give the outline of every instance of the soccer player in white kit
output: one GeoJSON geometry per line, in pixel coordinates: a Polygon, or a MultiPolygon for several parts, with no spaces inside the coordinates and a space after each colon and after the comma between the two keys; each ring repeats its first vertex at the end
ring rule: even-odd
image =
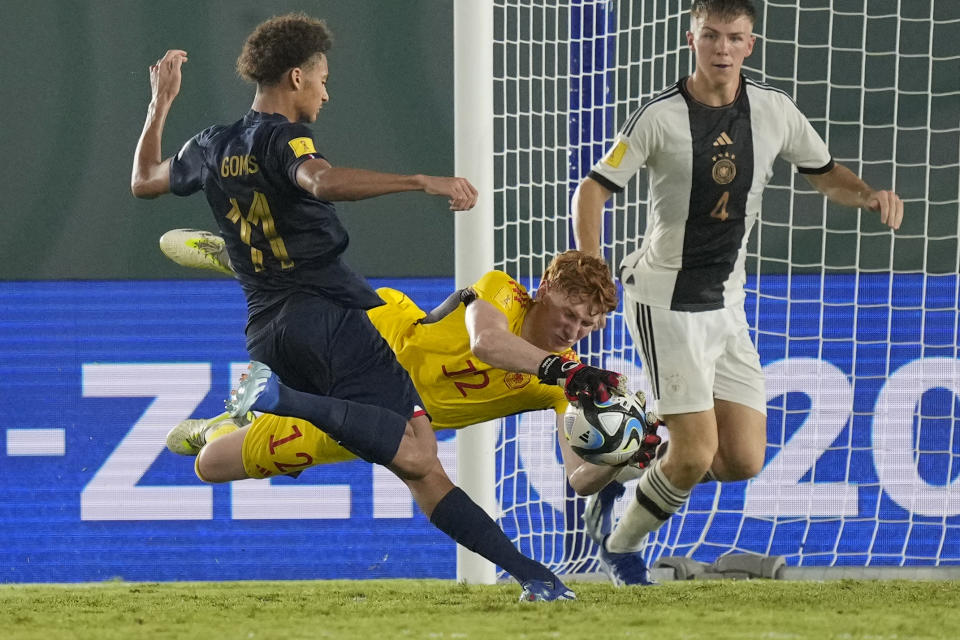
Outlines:
{"type": "Polygon", "coordinates": [[[778,156],[794,165],[814,187],[835,203],[879,212],[881,221],[893,229],[900,227],[904,204],[894,192],[874,190],[844,166],[835,162],[822,139],[786,93],[741,76],[742,61],[753,52],[755,10],[749,0],[692,0],[687,42],[696,59],[695,70],[637,109],[623,125],[608,152],[582,181],[571,200],[577,248],[599,256],[604,204],[642,168],[647,170],[651,203],[642,245],[619,266],[628,325],[670,436],[669,447],[644,473],[621,521],[601,543],[601,560],[616,583],[648,584],[648,574],[639,551],[647,534],[659,527],[686,502],[693,487],[704,478],[733,482],[754,477],[763,467],[766,442],[766,396],[760,358],[749,336],[744,308],[745,252],[748,236],[761,207],[761,197],[778,156]]]}

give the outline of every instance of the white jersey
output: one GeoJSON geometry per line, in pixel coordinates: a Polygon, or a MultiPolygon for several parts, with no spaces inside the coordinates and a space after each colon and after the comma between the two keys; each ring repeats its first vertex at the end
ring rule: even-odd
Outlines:
{"type": "Polygon", "coordinates": [[[798,167],[801,173],[824,173],[833,167],[833,160],[823,140],[787,94],[775,88],[741,77],[741,90],[732,104],[713,108],[697,102],[685,90],[685,77],[634,112],[621,129],[608,153],[593,168],[589,176],[614,192],[620,192],[641,167],[646,167],[649,177],[650,208],[647,214],[647,228],[640,248],[623,259],[620,275],[624,286],[634,300],[651,306],[680,311],[705,311],[740,305],[744,303],[745,258],[748,236],[761,208],[762,192],[772,176],[774,160],[779,156],[798,167]]]}

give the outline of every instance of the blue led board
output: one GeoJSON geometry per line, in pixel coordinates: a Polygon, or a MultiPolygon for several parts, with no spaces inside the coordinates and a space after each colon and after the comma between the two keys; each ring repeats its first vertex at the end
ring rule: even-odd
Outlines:
{"type": "MultiPolygon", "coordinates": [[[[0,282],[0,396],[5,416],[0,456],[0,582],[69,582],[106,580],[204,580],[421,577],[452,578],[455,574],[454,545],[420,515],[403,485],[384,470],[356,461],[308,470],[300,477],[207,486],[194,477],[191,459],[168,453],[163,446],[166,430],[184,418],[215,416],[247,360],[243,337],[245,305],[236,283],[219,281],[0,282]]],[[[960,562],[960,453],[956,279],[909,276],[780,278],[764,276],[758,299],[747,300],[748,317],[756,328],[770,395],[768,465],[757,481],[695,491],[691,507],[706,512],[704,494],[721,507],[709,520],[689,517],[671,531],[670,546],[703,557],[734,548],[784,554],[795,564],[948,564],[960,562]]],[[[404,290],[425,309],[439,303],[453,287],[450,279],[373,282],[404,290]]],[[[441,433],[440,451],[446,466],[453,463],[453,440],[441,433]]],[[[604,364],[626,370],[639,381],[636,361],[610,360],[604,364]]],[[[519,474],[537,495],[536,474],[519,474]]]]}

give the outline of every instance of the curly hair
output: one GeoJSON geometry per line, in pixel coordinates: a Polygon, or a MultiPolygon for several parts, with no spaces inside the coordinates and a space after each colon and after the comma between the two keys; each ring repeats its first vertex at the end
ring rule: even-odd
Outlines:
{"type": "Polygon", "coordinates": [[[315,56],[326,53],[332,47],[332,35],[324,21],[310,17],[303,13],[291,13],[271,18],[258,25],[245,41],[236,65],[238,74],[246,80],[265,86],[276,84],[290,68],[307,66],[315,56]]]}
{"type": "Polygon", "coordinates": [[[617,289],[608,266],[602,259],[578,250],[570,250],[556,256],[547,267],[542,277],[541,284],[547,283],[552,287],[562,290],[572,296],[589,300],[604,313],[608,313],[616,309],[618,301],[617,289]]]}
{"type": "Polygon", "coordinates": [[[747,17],[753,25],[756,20],[756,10],[751,0],[693,0],[691,5],[690,12],[691,19],[699,18],[703,19],[710,16],[726,21],[731,21],[741,17],[747,17]]]}

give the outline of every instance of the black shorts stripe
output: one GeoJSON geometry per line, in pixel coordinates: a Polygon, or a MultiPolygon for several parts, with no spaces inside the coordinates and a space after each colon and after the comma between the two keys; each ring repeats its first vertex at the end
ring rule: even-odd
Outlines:
{"type": "Polygon", "coordinates": [[[649,306],[635,303],[636,331],[641,343],[637,346],[641,349],[646,366],[650,369],[647,373],[655,399],[660,400],[659,373],[653,331],[651,310],[649,306]]]}
{"type": "Polygon", "coordinates": [[[655,344],[655,338],[654,334],[651,308],[647,305],[643,305],[643,309],[645,321],[647,327],[646,332],[652,371],[657,382],[657,389],[656,398],[660,398],[659,377],[659,370],[657,354],[655,344]]]}
{"type": "Polygon", "coordinates": [[[647,347],[646,334],[644,330],[642,319],[642,305],[638,303],[634,303],[635,328],[637,343],[636,348],[640,350],[643,360],[644,366],[648,368],[647,375],[650,380],[655,397],[659,398],[657,391],[657,381],[650,364],[649,352],[647,347]]]}

